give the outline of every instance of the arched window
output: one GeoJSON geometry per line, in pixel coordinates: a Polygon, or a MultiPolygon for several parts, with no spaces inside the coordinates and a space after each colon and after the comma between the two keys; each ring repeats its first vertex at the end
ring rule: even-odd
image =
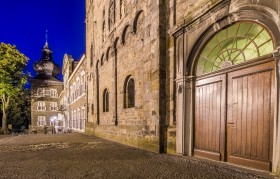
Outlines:
{"type": "Polygon", "coordinates": [[[115,0],[110,0],[109,8],[108,19],[108,25],[109,31],[111,30],[114,25],[115,21],[115,0]]]}
{"type": "Polygon", "coordinates": [[[101,67],[104,63],[104,57],[105,59],[104,54],[102,54],[101,61],[101,67]]]}
{"type": "Polygon", "coordinates": [[[105,30],[106,26],[105,20],[103,21],[102,30],[102,42],[106,41],[105,40],[105,32],[106,28],[105,30]]]}
{"type": "Polygon", "coordinates": [[[108,112],[109,110],[109,94],[107,89],[105,89],[103,93],[103,112],[108,112]]]}
{"type": "Polygon", "coordinates": [[[91,45],[90,50],[90,65],[92,68],[93,62],[93,45],[91,45]]]}
{"type": "Polygon", "coordinates": [[[204,48],[200,54],[197,66],[196,73],[198,75],[200,75],[216,71],[221,69],[257,58],[268,54],[272,52],[274,48],[271,36],[267,30],[262,26],[258,24],[251,22],[239,22],[235,24],[228,27],[214,35],[209,41],[204,48]]]}
{"type": "Polygon", "coordinates": [[[124,86],[124,108],[128,108],[135,107],[135,84],[134,80],[130,75],[126,80],[124,86]]]}
{"type": "Polygon", "coordinates": [[[123,16],[124,18],[125,12],[126,3],[125,0],[120,0],[120,20],[123,16]]]}

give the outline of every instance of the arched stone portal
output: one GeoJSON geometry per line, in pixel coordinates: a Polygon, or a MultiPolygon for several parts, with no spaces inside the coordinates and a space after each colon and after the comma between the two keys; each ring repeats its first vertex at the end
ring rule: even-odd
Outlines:
{"type": "Polygon", "coordinates": [[[279,67],[280,52],[279,48],[280,36],[279,27],[275,24],[276,20],[249,7],[245,10],[241,10],[236,13],[227,14],[225,3],[216,7],[215,12],[220,12],[216,9],[226,13],[206,14],[200,19],[201,23],[188,25],[174,34],[176,41],[176,150],[178,154],[199,156],[271,171],[275,173],[280,172],[280,158],[279,149],[280,145],[279,118],[279,67]],[[209,20],[203,21],[207,16],[216,17],[214,19],[221,19],[214,22],[209,20]],[[250,31],[252,27],[257,32],[250,31]],[[243,29],[239,34],[239,28],[243,29]]]}
{"type": "Polygon", "coordinates": [[[271,55],[274,49],[271,35],[266,29],[257,23],[249,22],[238,22],[215,34],[207,43],[201,51],[197,62],[196,69],[194,123],[194,155],[248,166],[266,170],[270,170],[272,159],[273,126],[274,112],[275,63],[271,55]]]}

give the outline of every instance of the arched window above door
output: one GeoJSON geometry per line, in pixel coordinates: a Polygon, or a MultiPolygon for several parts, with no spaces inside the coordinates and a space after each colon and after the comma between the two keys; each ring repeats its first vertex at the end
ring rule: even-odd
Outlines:
{"type": "Polygon", "coordinates": [[[274,48],[272,38],[269,32],[262,26],[258,24],[251,22],[239,22],[224,29],[217,33],[210,39],[201,52],[199,57],[196,71],[196,75],[200,75],[216,71],[221,69],[257,58],[268,54],[272,52],[274,48]]]}

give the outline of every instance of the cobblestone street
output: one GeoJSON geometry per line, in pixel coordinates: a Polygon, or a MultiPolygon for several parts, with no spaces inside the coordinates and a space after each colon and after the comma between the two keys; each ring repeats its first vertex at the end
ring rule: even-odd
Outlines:
{"type": "Polygon", "coordinates": [[[47,135],[25,135],[5,137],[0,135],[0,178],[170,178],[209,178],[213,179],[222,178],[274,178],[267,173],[263,173],[240,168],[223,163],[212,162],[205,160],[192,157],[185,157],[173,155],[158,154],[115,143],[92,136],[81,134],[69,134],[47,135]]]}

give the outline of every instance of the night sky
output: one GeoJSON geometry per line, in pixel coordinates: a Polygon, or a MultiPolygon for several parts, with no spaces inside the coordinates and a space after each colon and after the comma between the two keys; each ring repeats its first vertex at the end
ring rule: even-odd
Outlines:
{"type": "MultiPolygon", "coordinates": [[[[17,48],[30,59],[28,63],[27,71],[31,72],[32,76],[36,76],[36,72],[33,69],[33,63],[41,58],[41,52],[46,40],[45,35],[48,30],[48,43],[50,48],[53,52],[53,59],[61,68],[64,54],[71,54],[75,60],[80,59],[85,50],[85,0],[0,0],[0,42],[16,45],[17,48]]],[[[59,77],[61,80],[62,76],[60,73],[59,77]]]]}

